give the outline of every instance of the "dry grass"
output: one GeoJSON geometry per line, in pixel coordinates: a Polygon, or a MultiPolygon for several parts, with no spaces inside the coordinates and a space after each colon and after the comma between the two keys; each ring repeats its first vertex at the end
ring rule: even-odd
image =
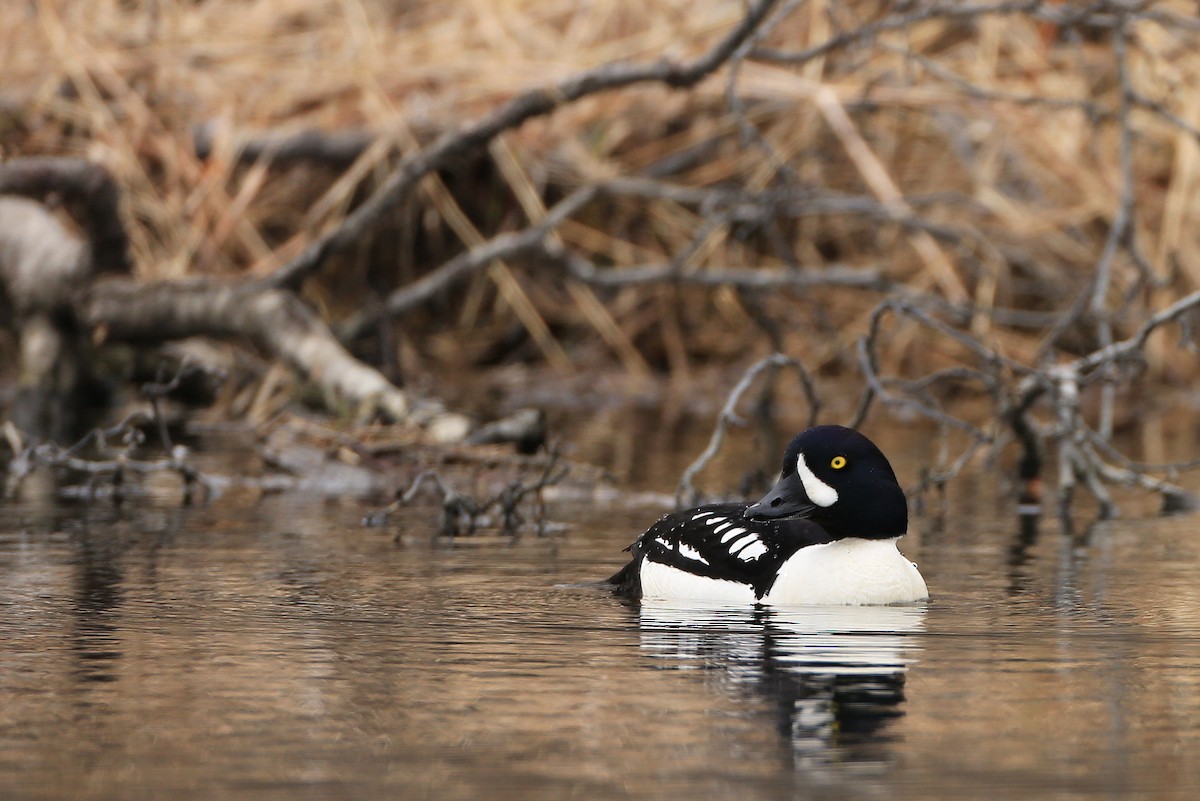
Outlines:
{"type": "MultiPolygon", "coordinates": [[[[826,210],[783,216],[774,225],[710,224],[703,210],[668,200],[614,199],[596,203],[559,229],[562,242],[600,265],[658,264],[685,254],[684,271],[711,267],[876,266],[907,289],[985,308],[1064,310],[1091,279],[1131,177],[1136,240],[1151,275],[1144,275],[1126,248],[1114,260],[1108,307],[1134,316],[1200,287],[1200,32],[1144,17],[1129,24],[1128,83],[1143,101],[1128,117],[1134,143],[1130,176],[1122,172],[1119,61],[1111,29],[1062,29],[1026,14],[928,18],[794,64],[752,58],[737,64],[731,108],[729,68],[688,94],[648,85],[584,99],[501,137],[477,161],[429,178],[378,237],[305,289],[331,318],[434,267],[463,248],[536,219],[563,193],[588,182],[657,169],[676,158],[665,180],[679,185],[810,192],[882,203],[891,218],[826,210]],[[894,221],[906,215],[950,231],[946,236],[894,221]]],[[[156,3],[47,0],[0,4],[2,155],[81,154],[107,165],[126,188],[137,273],[146,278],[270,271],[336,222],[380,180],[397,156],[526,90],[612,60],[694,57],[742,17],[740,2],[589,3],[501,0],[446,4],[347,0],[218,0],[156,3]],[[344,174],[317,166],[239,165],[231,142],[236,133],[310,129],[378,131],[380,139],[344,174]],[[218,134],[214,155],[201,162],[192,151],[193,125],[216,122],[218,134]]],[[[755,299],[730,289],[629,288],[609,292],[554,278],[536,265],[496,263],[446,303],[406,322],[401,354],[408,367],[472,363],[494,356],[514,327],[528,332],[532,355],[567,373],[592,353],[640,374],[663,368],[685,373],[700,360],[742,360],[746,351],[767,347],[755,320],[773,320],[787,349],[814,367],[848,365],[847,350],[879,295],[863,291],[778,292],[755,299]]],[[[794,53],[897,11],[885,3],[812,1],[795,6],[769,33],[761,46],[794,53]]],[[[977,317],[972,331],[1015,358],[1033,358],[1043,334],[977,317]]],[[[1162,337],[1150,352],[1153,368],[1164,378],[1191,379],[1195,369],[1162,337]]],[[[902,326],[890,346],[895,362],[946,359],[902,326]]],[[[1155,3],[1154,12],[1194,19],[1193,3],[1155,3]]],[[[1091,345],[1087,329],[1062,340],[1068,351],[1091,345]]]]}

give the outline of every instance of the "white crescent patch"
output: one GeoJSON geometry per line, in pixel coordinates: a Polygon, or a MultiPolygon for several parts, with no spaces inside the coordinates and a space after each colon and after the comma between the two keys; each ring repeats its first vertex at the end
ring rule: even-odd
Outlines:
{"type": "Polygon", "coordinates": [[[797,458],[797,473],[808,497],[817,505],[823,507],[829,507],[838,501],[838,493],[835,489],[818,478],[806,464],[804,454],[800,453],[797,458]]]}

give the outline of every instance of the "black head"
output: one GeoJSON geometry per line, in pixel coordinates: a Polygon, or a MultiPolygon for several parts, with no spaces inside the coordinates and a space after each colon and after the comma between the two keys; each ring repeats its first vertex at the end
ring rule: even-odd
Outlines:
{"type": "Polygon", "coordinates": [[[834,537],[890,538],[903,535],[907,527],[907,502],[889,462],[875,444],[858,432],[841,426],[830,425],[811,428],[797,435],[790,443],[785,454],[780,479],[768,494],[745,510],[745,517],[752,519],[806,518],[818,523],[834,537]]]}

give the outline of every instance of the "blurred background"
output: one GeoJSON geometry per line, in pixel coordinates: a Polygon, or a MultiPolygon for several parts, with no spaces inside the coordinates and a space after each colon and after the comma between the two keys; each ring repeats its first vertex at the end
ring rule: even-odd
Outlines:
{"type": "MultiPolygon", "coordinates": [[[[1133,334],[1151,313],[1200,288],[1198,207],[1200,27],[1190,3],[835,3],[777,3],[713,76],[681,90],[655,80],[582,96],[446,160],[388,208],[365,234],[306,275],[298,291],[349,350],[395,383],[487,420],[526,406],[581,405],[604,405],[597,397],[662,399],[713,416],[742,369],[776,349],[799,359],[826,387],[827,417],[848,419],[864,387],[856,346],[886,298],[922,303],[990,352],[1030,367],[1052,366],[1133,334]],[[382,311],[389,296],[484,243],[529,227],[571,194],[594,185],[607,188],[549,227],[549,246],[483,263],[395,314],[382,311]]],[[[743,2],[578,3],[486,1],[444,4],[347,0],[239,0],[116,2],[13,2],[1,8],[0,156],[9,161],[35,156],[78,156],[107,168],[120,189],[133,275],[140,282],[270,276],[338,225],[424,148],[495,111],[531,88],[547,87],[610,63],[686,62],[707,52],[746,17],[743,2]]],[[[1135,425],[1148,409],[1193,409],[1196,363],[1187,326],[1151,335],[1109,413],[1145,462],[1167,459],[1175,435],[1194,443],[1190,413],[1146,432],[1135,425]]],[[[212,417],[262,423],[292,404],[303,387],[268,355],[225,343],[190,354],[218,364],[224,387],[207,400],[212,417]]],[[[910,381],[978,360],[978,354],[942,333],[900,316],[873,342],[881,371],[910,381]]],[[[995,387],[948,378],[921,390],[979,425],[997,416],[995,387]]],[[[10,401],[16,379],[16,335],[0,332],[1,373],[10,401]]],[[[122,356],[101,370],[107,379],[136,372],[122,356]]],[[[1096,383],[1084,388],[1084,410],[1099,403],[1096,383]]],[[[71,224],[69,202],[55,208],[71,224]]]]}

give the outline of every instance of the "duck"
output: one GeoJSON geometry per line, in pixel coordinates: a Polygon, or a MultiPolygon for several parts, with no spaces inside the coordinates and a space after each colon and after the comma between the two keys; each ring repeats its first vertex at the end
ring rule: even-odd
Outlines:
{"type": "Polygon", "coordinates": [[[615,594],[638,600],[691,601],[772,605],[873,605],[915,603],[929,599],[927,585],[918,568],[899,551],[897,544],[908,528],[907,499],[886,456],[868,437],[853,429],[836,425],[811,426],[795,436],[787,447],[778,481],[757,503],[713,503],[664,515],[627,548],[633,558],[607,581],[615,594]]]}

